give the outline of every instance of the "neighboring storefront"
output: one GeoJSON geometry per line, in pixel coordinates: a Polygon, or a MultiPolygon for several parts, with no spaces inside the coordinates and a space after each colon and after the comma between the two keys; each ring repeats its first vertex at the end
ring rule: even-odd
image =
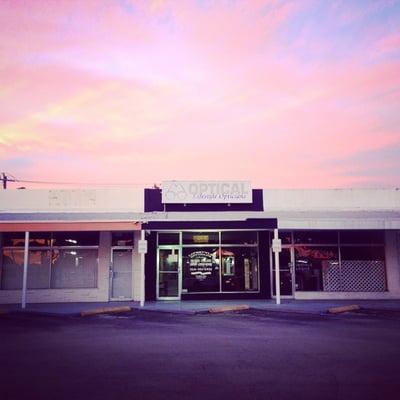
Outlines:
{"type": "Polygon", "coordinates": [[[130,190],[116,189],[60,191],[50,190],[7,190],[0,193],[0,303],[20,303],[26,262],[26,302],[66,302],[126,300],[154,300],[219,299],[269,299],[275,296],[275,266],[271,243],[274,229],[278,229],[283,248],[279,255],[280,295],[297,299],[328,299],[351,298],[369,299],[400,298],[400,190],[270,190],[252,189],[248,182],[166,182],[161,189],[130,190]],[[140,247],[146,241],[147,252],[142,262],[140,247]]]}

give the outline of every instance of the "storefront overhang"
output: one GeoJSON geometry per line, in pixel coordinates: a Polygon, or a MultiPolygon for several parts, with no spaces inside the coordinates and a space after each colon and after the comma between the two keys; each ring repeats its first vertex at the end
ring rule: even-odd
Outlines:
{"type": "Polygon", "coordinates": [[[130,231],[141,230],[141,226],[142,214],[136,213],[114,212],[116,213],[102,212],[47,212],[43,213],[39,212],[22,212],[18,213],[0,213],[0,232],[20,232],[73,231],[130,231]]]}
{"type": "Polygon", "coordinates": [[[51,232],[60,231],[134,231],[141,230],[141,222],[110,221],[98,221],[94,222],[92,221],[66,222],[62,221],[40,222],[28,221],[30,222],[17,221],[19,222],[0,222],[0,232],[40,232],[53,231],[51,232]]]}
{"type": "Polygon", "coordinates": [[[213,221],[151,221],[142,224],[142,229],[153,231],[164,230],[192,230],[190,229],[218,230],[224,229],[233,230],[271,230],[277,228],[277,219],[273,218],[250,218],[245,220],[235,220],[213,221]]]}

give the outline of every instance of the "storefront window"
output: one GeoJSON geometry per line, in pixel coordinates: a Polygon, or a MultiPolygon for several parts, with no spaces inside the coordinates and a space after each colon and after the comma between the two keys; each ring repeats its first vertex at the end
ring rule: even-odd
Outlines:
{"type": "Polygon", "coordinates": [[[53,246],[99,246],[99,232],[53,232],[53,246]]]}
{"type": "Polygon", "coordinates": [[[296,290],[301,291],[320,291],[324,290],[324,283],[326,278],[329,274],[330,268],[337,268],[339,264],[338,249],[337,247],[320,246],[294,246],[295,258],[295,280],[296,290]]]}
{"type": "Polygon", "coordinates": [[[179,233],[171,233],[167,232],[165,233],[159,233],[158,236],[158,245],[179,245],[180,238],[179,237],[179,233]]]}
{"type": "Polygon", "coordinates": [[[279,230],[278,235],[282,242],[282,244],[292,244],[292,232],[290,231],[280,231],[279,230]]]}
{"type": "Polygon", "coordinates": [[[183,232],[182,237],[183,245],[187,244],[189,245],[191,244],[196,245],[215,244],[219,244],[219,232],[210,232],[207,231],[203,232],[183,232]]]}
{"type": "Polygon", "coordinates": [[[51,288],[95,288],[97,285],[97,250],[91,249],[55,249],[52,254],[51,267],[51,288]]]}
{"type": "Polygon", "coordinates": [[[27,285],[28,289],[48,289],[50,285],[50,272],[51,250],[29,250],[29,260],[27,280],[27,285]]]}
{"type": "Polygon", "coordinates": [[[338,244],[338,236],[337,231],[328,230],[324,231],[319,229],[318,231],[294,231],[294,243],[297,244],[338,244]]]}
{"type": "Polygon", "coordinates": [[[52,244],[52,236],[51,232],[31,232],[29,235],[29,247],[50,247],[52,244]]]}
{"type": "Polygon", "coordinates": [[[222,292],[258,291],[258,263],[257,250],[253,248],[239,247],[221,247],[222,271],[222,292]]]}
{"type": "MultiPolygon", "coordinates": [[[[29,236],[28,265],[27,274],[27,289],[68,288],[97,288],[98,252],[99,232],[32,232],[29,236]],[[60,244],[55,247],[55,243],[60,244]]],[[[22,288],[24,257],[24,242],[25,232],[9,233],[3,235],[3,245],[0,262],[0,288],[6,290],[16,290],[22,288]]]]}
{"type": "Polygon", "coordinates": [[[191,292],[219,292],[220,288],[220,274],[219,270],[220,266],[220,259],[218,255],[219,248],[213,247],[207,247],[203,248],[183,248],[183,291],[190,293],[191,292]]]}
{"type": "Polygon", "coordinates": [[[257,292],[259,288],[258,251],[258,233],[253,231],[226,231],[216,232],[204,231],[202,232],[182,232],[183,243],[182,252],[183,284],[182,288],[183,293],[238,292],[257,292]]]}
{"type": "Polygon", "coordinates": [[[119,232],[112,232],[112,246],[126,246],[133,247],[134,243],[134,235],[132,231],[123,231],[119,232]]]}
{"type": "Polygon", "coordinates": [[[222,244],[235,244],[252,245],[257,244],[257,232],[253,231],[224,231],[226,232],[221,232],[221,240],[222,244]]]}
{"type": "Polygon", "coordinates": [[[346,231],[294,231],[295,283],[296,291],[317,291],[374,292],[386,290],[386,279],[384,245],[384,232],[378,230],[374,231],[368,230],[350,230],[346,231]]]}
{"type": "Polygon", "coordinates": [[[343,261],[348,260],[362,260],[381,261],[385,260],[384,250],[384,246],[341,246],[341,258],[343,261]]]}
{"type": "Polygon", "coordinates": [[[12,233],[4,233],[3,236],[3,247],[24,247],[25,241],[25,232],[14,232],[12,233]]]}
{"type": "Polygon", "coordinates": [[[10,249],[3,249],[2,254],[1,284],[1,289],[9,289],[9,290],[22,288],[23,269],[24,261],[24,249],[10,249]]]}
{"type": "Polygon", "coordinates": [[[384,232],[380,230],[374,230],[376,231],[368,230],[348,230],[344,231],[340,231],[340,243],[343,244],[384,244],[384,232]]]}

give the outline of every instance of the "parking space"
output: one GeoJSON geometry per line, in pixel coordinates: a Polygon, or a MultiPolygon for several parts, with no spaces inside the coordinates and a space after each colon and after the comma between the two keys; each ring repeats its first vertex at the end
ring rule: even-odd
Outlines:
{"type": "Polygon", "coordinates": [[[332,316],[271,314],[267,311],[249,311],[219,315],[201,314],[197,315],[175,314],[163,312],[135,310],[118,316],[105,315],[85,318],[59,316],[55,317],[14,314],[0,316],[0,356],[1,362],[0,385],[3,399],[84,399],[91,398],[114,399],[291,399],[296,398],[319,399],[397,399],[400,388],[398,377],[400,370],[400,321],[367,315],[353,315],[332,316]]]}

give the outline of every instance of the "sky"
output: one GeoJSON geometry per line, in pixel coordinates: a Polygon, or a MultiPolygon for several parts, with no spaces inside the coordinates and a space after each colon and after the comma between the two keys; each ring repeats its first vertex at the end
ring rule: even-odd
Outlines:
{"type": "Polygon", "coordinates": [[[400,0],[294,0],[177,0],[173,1],[149,0],[0,0],[0,170],[20,180],[52,183],[17,182],[9,186],[26,188],[101,185],[150,185],[167,180],[251,180],[253,187],[280,188],[400,187],[400,0]]]}

